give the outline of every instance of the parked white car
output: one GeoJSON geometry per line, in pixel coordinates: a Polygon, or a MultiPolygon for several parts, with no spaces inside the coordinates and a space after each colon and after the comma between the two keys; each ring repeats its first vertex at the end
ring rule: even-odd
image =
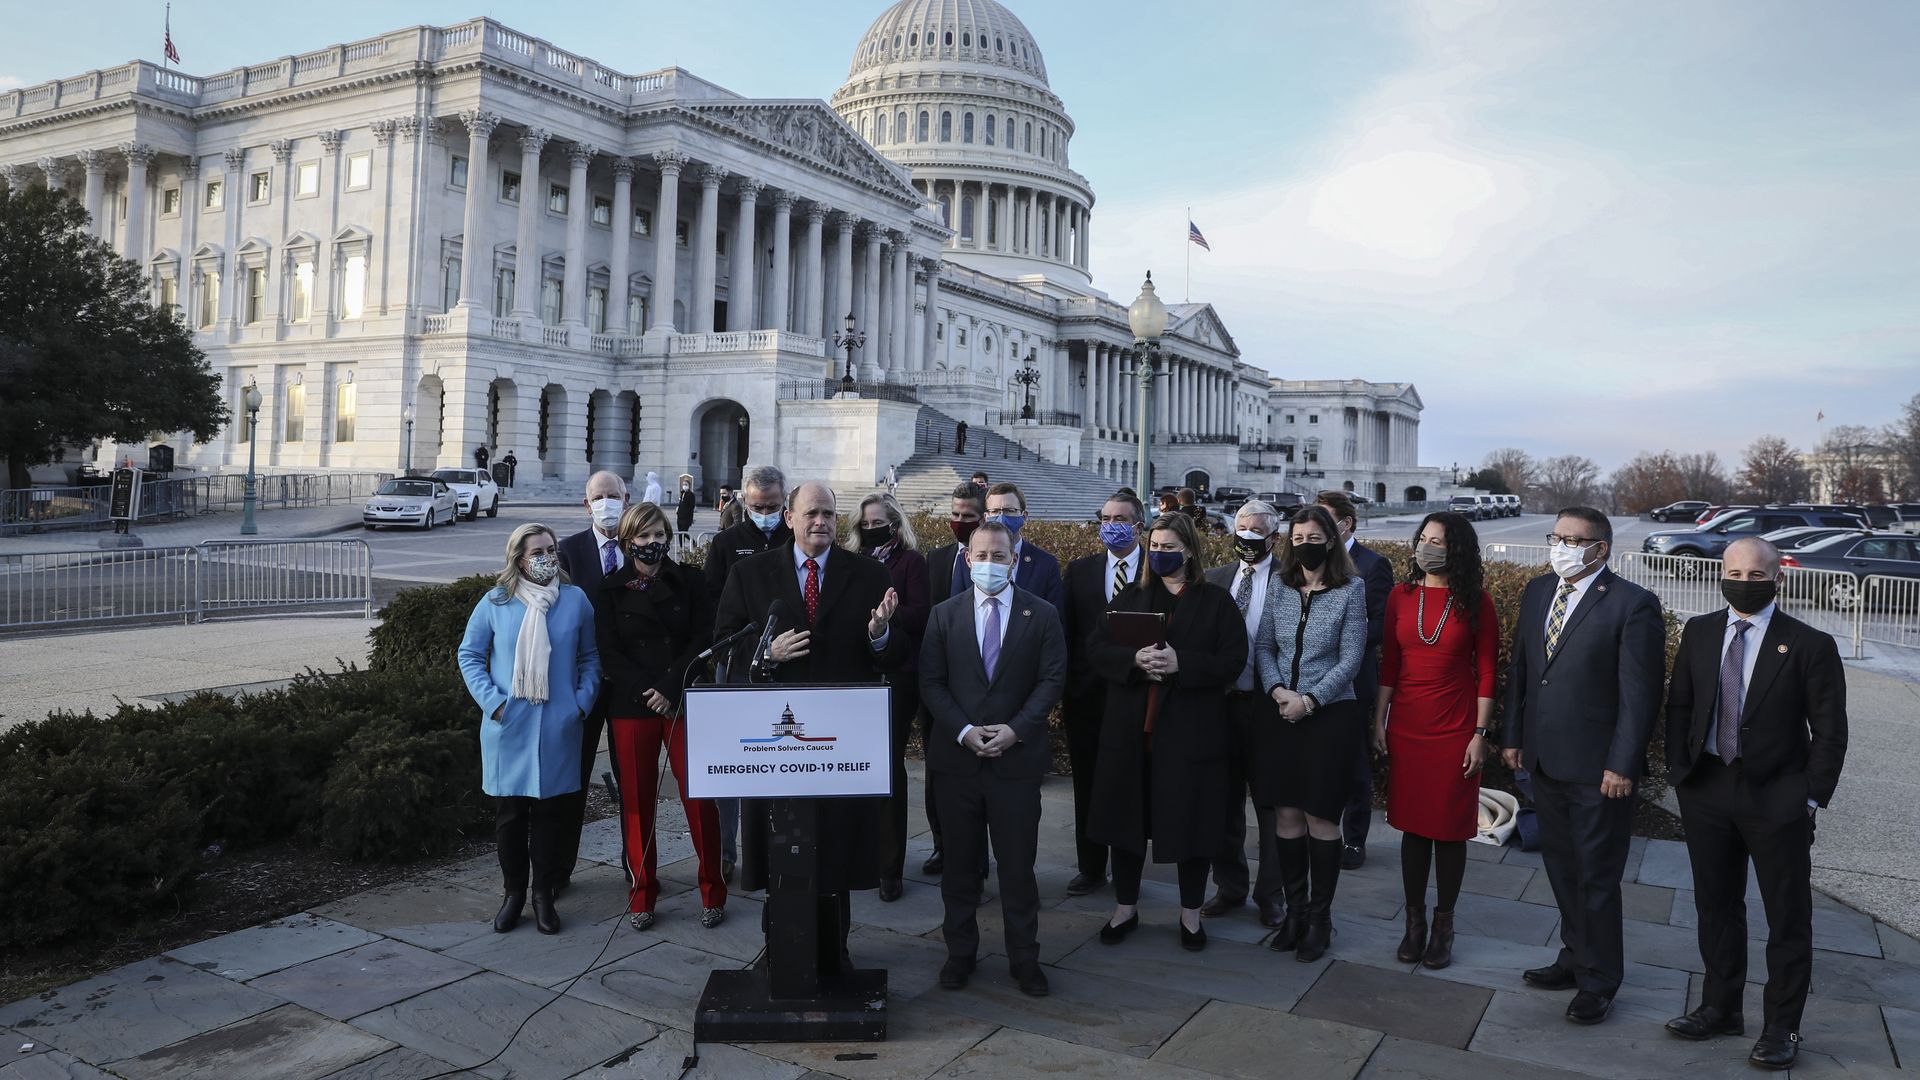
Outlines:
{"type": "Polygon", "coordinates": [[[367,502],[363,511],[363,525],[368,531],[383,525],[405,525],[430,530],[437,524],[454,522],[457,518],[457,501],[452,488],[442,481],[430,478],[399,478],[386,481],[367,502]]]}
{"type": "Polygon", "coordinates": [[[453,490],[456,496],[459,513],[469,521],[475,520],[483,508],[489,517],[497,517],[500,501],[499,488],[488,471],[475,469],[448,468],[436,470],[431,478],[444,482],[453,490]]]}

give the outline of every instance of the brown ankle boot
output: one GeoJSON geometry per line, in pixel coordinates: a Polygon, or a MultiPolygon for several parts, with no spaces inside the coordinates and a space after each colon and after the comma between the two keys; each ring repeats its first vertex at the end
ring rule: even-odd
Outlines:
{"type": "Polygon", "coordinates": [[[1454,912],[1440,912],[1436,910],[1433,915],[1431,934],[1422,962],[1426,968],[1438,970],[1450,965],[1454,935],[1454,912]]]}
{"type": "Polygon", "coordinates": [[[1427,947],[1428,935],[1428,926],[1424,907],[1408,907],[1406,917],[1406,930],[1397,952],[1397,960],[1404,964],[1419,963],[1427,947]]]}

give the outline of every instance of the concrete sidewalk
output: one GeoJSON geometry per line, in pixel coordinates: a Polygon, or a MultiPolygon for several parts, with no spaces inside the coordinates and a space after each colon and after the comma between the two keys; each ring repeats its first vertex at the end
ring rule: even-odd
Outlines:
{"type": "MultiPolygon", "coordinates": [[[[308,538],[361,527],[363,501],[318,506],[256,510],[257,538],[308,538]]],[[[241,539],[239,531],[243,515],[236,511],[223,511],[138,526],[134,533],[149,547],[188,546],[215,539],[241,539]]],[[[102,536],[112,535],[109,529],[62,529],[0,537],[0,556],[50,552],[97,549],[102,536]]]]}
{"type": "MultiPolygon", "coordinates": [[[[1697,1044],[1672,1039],[1660,1025],[1699,1000],[1701,978],[1684,848],[1674,843],[1634,841],[1625,884],[1628,979],[1606,1024],[1579,1028],[1561,1017],[1569,995],[1527,988],[1518,973],[1554,957],[1558,919],[1536,855],[1472,844],[1453,966],[1436,973],[1394,960],[1402,910],[1397,833],[1376,821],[1365,867],[1341,875],[1331,952],[1310,965],[1270,950],[1251,909],[1207,922],[1210,944],[1197,954],[1179,948],[1171,867],[1152,867],[1142,895],[1142,930],[1118,947],[1097,941],[1112,895],[1065,896],[1074,851],[1069,781],[1045,782],[1040,846],[1041,950],[1054,992],[1044,1000],[1021,996],[1006,973],[997,903],[982,906],[983,957],[968,990],[940,990],[942,900],[918,868],[930,849],[924,835],[909,843],[907,893],[895,904],[855,894],[853,956],[890,971],[890,1036],[886,1043],[699,1045],[696,1078],[1094,1077],[1375,1077],[1379,1078],[1742,1077],[1760,1014],[1760,985],[1747,986],[1748,1036],[1697,1044]]],[[[491,933],[500,875],[492,856],[152,958],[0,1009],[0,1076],[244,1077],[422,1078],[450,1069],[465,1077],[679,1077],[695,1004],[710,970],[748,965],[760,948],[761,895],[730,896],[726,923],[703,930],[685,833],[661,834],[664,891],[655,928],[642,934],[627,926],[616,820],[590,825],[572,890],[561,898],[562,934],[491,933]]],[[[1809,1076],[1881,1076],[1920,1059],[1920,942],[1839,903],[1816,898],[1814,991],[1805,1017],[1800,1071],[1809,1076]]],[[[1749,979],[1764,979],[1763,940],[1750,940],[1749,979]]],[[[916,764],[910,794],[923,797],[916,764]]]]}

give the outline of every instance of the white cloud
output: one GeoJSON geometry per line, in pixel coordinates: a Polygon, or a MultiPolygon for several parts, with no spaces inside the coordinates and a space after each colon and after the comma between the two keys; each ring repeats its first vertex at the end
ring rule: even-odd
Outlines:
{"type": "Polygon", "coordinates": [[[25,85],[25,81],[21,77],[10,75],[0,75],[0,92],[11,90],[25,85]]]}

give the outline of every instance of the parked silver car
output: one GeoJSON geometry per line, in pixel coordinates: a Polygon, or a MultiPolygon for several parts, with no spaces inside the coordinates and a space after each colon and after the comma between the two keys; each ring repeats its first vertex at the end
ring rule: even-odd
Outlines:
{"type": "Polygon", "coordinates": [[[458,516],[456,497],[451,487],[443,481],[430,478],[401,478],[385,481],[375,494],[369,497],[363,511],[363,525],[369,531],[383,525],[405,525],[430,530],[437,524],[455,522],[458,516]]]}

